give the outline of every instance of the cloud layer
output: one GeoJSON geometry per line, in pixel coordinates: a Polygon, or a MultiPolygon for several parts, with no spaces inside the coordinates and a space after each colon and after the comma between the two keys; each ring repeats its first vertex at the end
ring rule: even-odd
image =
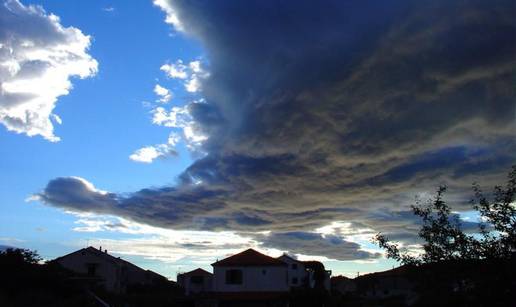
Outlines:
{"type": "MultiPolygon", "coordinates": [[[[177,186],[148,189],[122,195],[96,192],[83,186],[74,178],[53,179],[38,197],[46,203],[68,209],[117,215],[140,222],[175,229],[230,230],[241,232],[272,231],[269,238],[254,236],[273,247],[300,253],[324,255],[338,259],[363,259],[374,256],[343,237],[321,236],[312,231],[336,221],[346,221],[356,228],[382,231],[402,240],[412,241],[417,225],[408,210],[415,194],[432,192],[439,183],[448,184],[458,210],[464,209],[466,192],[473,180],[489,185],[500,181],[515,157],[515,91],[513,78],[516,64],[516,7],[512,1],[418,1],[399,1],[394,4],[381,1],[350,2],[330,1],[322,5],[301,1],[295,3],[271,1],[186,2],[161,0],[155,2],[167,15],[167,21],[179,31],[200,41],[205,47],[210,65],[208,77],[199,80],[204,103],[195,102],[169,111],[163,108],[154,113],[155,121],[175,127],[184,118],[183,126],[195,127],[196,135],[203,135],[196,143],[207,154],[184,171],[177,186]]],[[[167,70],[182,79],[181,68],[167,70]]]]}
{"type": "Polygon", "coordinates": [[[8,130],[18,133],[23,133],[29,136],[39,135],[52,142],[59,141],[59,137],[54,135],[53,123],[61,123],[61,119],[52,112],[59,96],[67,95],[72,87],[71,77],[87,78],[94,75],[97,71],[97,61],[90,56],[87,52],[90,45],[90,37],[82,33],[79,29],[72,27],[64,27],[60,22],[59,17],[52,14],[47,14],[42,7],[33,5],[25,6],[17,0],[5,0],[0,2],[0,121],[8,130]]]}

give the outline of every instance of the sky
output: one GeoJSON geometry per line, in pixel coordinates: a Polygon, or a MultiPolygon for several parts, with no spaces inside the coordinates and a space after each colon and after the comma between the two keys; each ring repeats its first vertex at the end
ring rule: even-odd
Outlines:
{"type": "Polygon", "coordinates": [[[173,279],[177,273],[201,267],[209,270],[213,261],[251,247],[277,257],[285,251],[299,258],[320,260],[336,275],[381,271],[396,265],[371,243],[372,236],[380,231],[409,249],[417,249],[418,221],[409,210],[416,198],[431,199],[440,184],[448,185],[447,199],[467,229],[475,229],[475,218],[468,203],[473,181],[488,189],[502,182],[515,160],[516,140],[516,4],[510,0],[452,2],[448,1],[176,1],[172,0],[124,1],[33,1],[1,0],[0,5],[0,244],[35,249],[47,260],[89,245],[102,246],[112,253],[173,279]]]}

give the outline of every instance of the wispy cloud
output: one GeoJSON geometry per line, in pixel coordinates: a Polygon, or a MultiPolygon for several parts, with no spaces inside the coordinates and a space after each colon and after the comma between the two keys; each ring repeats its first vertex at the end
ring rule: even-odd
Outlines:
{"type": "Polygon", "coordinates": [[[257,246],[257,242],[247,237],[230,232],[186,231],[178,231],[156,227],[138,223],[115,216],[72,213],[78,216],[77,225],[73,230],[79,232],[90,232],[90,243],[101,245],[110,252],[134,256],[141,256],[147,259],[153,259],[168,263],[174,263],[187,257],[199,261],[213,262],[216,258],[240,251],[245,248],[257,246]],[[114,239],[106,238],[108,233],[113,233],[129,235],[129,238],[121,239],[114,239]]]}
{"type": "Polygon", "coordinates": [[[105,12],[111,13],[115,11],[115,8],[112,6],[106,6],[108,7],[104,7],[101,9],[105,12]]]}

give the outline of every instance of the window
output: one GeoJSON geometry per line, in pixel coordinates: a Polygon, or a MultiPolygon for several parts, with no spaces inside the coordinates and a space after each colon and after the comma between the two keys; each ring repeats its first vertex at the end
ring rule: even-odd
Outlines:
{"type": "Polygon", "coordinates": [[[243,274],[242,270],[232,269],[226,271],[226,284],[242,284],[242,279],[243,274]]]}
{"type": "Polygon", "coordinates": [[[203,278],[204,280],[203,276],[193,276],[190,278],[190,282],[193,284],[202,284],[203,282],[203,278]]]}
{"type": "Polygon", "coordinates": [[[298,279],[299,278],[296,277],[292,278],[292,284],[298,284],[298,279]]]}
{"type": "Polygon", "coordinates": [[[292,264],[291,265],[291,269],[293,270],[297,270],[297,265],[298,264],[294,263],[292,264]]]}
{"type": "Polygon", "coordinates": [[[96,271],[98,264],[94,263],[90,263],[86,264],[87,268],[87,272],[88,276],[94,276],[96,275],[96,271]]]}

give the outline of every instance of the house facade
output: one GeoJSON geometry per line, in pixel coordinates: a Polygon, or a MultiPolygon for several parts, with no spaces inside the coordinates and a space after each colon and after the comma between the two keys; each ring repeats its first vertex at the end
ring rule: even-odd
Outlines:
{"type": "Polygon", "coordinates": [[[323,288],[329,291],[330,289],[330,283],[331,271],[325,269],[323,263],[316,261],[300,261],[287,254],[284,254],[277,258],[288,265],[288,281],[290,289],[303,288],[323,288]]]}
{"type": "Polygon", "coordinates": [[[241,292],[289,292],[288,271],[287,273],[288,265],[284,262],[280,260],[260,253],[252,249],[248,249],[240,253],[216,262],[212,264],[214,270],[213,287],[213,291],[218,293],[241,292]]]}
{"type": "Polygon", "coordinates": [[[289,288],[306,287],[310,285],[311,281],[310,275],[307,271],[303,262],[298,260],[287,254],[283,254],[282,256],[278,257],[278,259],[287,264],[288,268],[287,267],[288,280],[289,288]]]}
{"type": "Polygon", "coordinates": [[[177,275],[177,281],[180,286],[184,288],[186,295],[199,294],[197,293],[211,292],[213,288],[213,274],[202,269],[199,268],[189,272],[183,273],[177,275]]]}
{"type": "Polygon", "coordinates": [[[107,250],[97,249],[91,246],[71,253],[53,260],[65,268],[75,273],[85,281],[104,287],[107,291],[116,292],[124,292],[129,285],[151,285],[159,282],[168,281],[165,277],[149,270],[145,270],[135,265],[120,258],[108,254],[107,250]]]}

